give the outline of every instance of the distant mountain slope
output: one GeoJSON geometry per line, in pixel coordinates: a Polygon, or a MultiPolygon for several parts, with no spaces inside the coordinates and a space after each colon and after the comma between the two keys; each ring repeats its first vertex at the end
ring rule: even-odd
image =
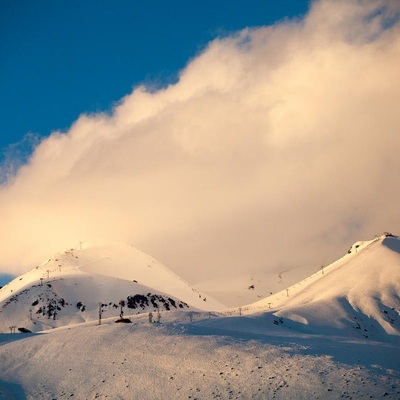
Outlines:
{"type": "Polygon", "coordinates": [[[196,290],[158,261],[128,245],[116,244],[106,244],[86,247],[82,249],[70,249],[58,254],[41,265],[15,279],[0,290],[0,332],[10,331],[10,327],[25,328],[35,332],[56,327],[98,319],[100,302],[102,317],[118,316],[122,313],[133,314],[158,310],[164,311],[174,309],[194,309],[207,310],[222,309],[222,305],[196,290]]]}
{"type": "Polygon", "coordinates": [[[243,308],[249,313],[266,311],[275,315],[277,324],[311,333],[333,334],[369,338],[376,340],[397,340],[400,336],[400,241],[398,237],[384,235],[380,238],[367,242],[357,242],[344,257],[310,277],[287,289],[243,308]]]}

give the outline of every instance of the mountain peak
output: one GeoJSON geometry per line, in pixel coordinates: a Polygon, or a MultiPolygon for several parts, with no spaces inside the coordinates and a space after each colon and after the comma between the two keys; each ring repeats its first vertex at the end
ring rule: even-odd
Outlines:
{"type": "Polygon", "coordinates": [[[356,336],[378,340],[391,340],[395,337],[400,337],[400,241],[398,237],[390,234],[385,234],[370,241],[356,242],[345,256],[302,281],[278,293],[246,307],[249,312],[273,310],[273,314],[290,327],[303,330],[309,332],[356,336]]]}
{"type": "Polygon", "coordinates": [[[99,312],[99,303],[104,317],[122,316],[123,312],[133,314],[161,310],[211,310],[220,309],[224,306],[195,289],[160,262],[129,245],[109,242],[86,245],[80,245],[78,249],[70,248],[59,253],[12,281],[0,290],[0,311],[1,317],[0,330],[5,331],[12,325],[21,326],[33,331],[38,331],[74,323],[97,320],[99,312]]]}

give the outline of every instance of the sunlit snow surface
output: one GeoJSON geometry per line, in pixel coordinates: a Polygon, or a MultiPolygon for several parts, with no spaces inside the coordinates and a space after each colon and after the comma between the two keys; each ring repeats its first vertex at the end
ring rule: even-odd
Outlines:
{"type": "Polygon", "coordinates": [[[383,399],[400,399],[400,242],[398,238],[385,235],[372,241],[356,243],[343,258],[295,285],[255,303],[231,309],[211,308],[211,300],[203,301],[203,295],[162,266],[135,251],[135,256],[142,260],[130,271],[138,278],[136,283],[126,268],[133,263],[130,249],[114,250],[103,269],[93,269],[104,249],[76,252],[63,254],[62,262],[69,268],[57,269],[61,258],[53,259],[12,282],[0,291],[1,320],[3,332],[9,332],[11,323],[18,327],[35,322],[47,330],[34,334],[0,334],[0,399],[190,399],[383,399]],[[151,306],[140,311],[125,308],[125,316],[130,318],[131,324],[115,324],[120,309],[108,315],[105,311],[101,326],[97,322],[95,294],[119,297],[134,289],[144,293],[149,290],[179,301],[193,300],[195,305],[180,309],[162,310],[160,323],[149,322],[148,312],[153,310],[151,306]],[[74,304],[70,307],[61,307],[64,318],[28,317],[29,302],[45,290],[37,284],[48,270],[52,272],[46,281],[58,296],[85,301],[89,311],[82,311],[74,304]],[[8,302],[18,292],[18,301],[8,302]],[[55,321],[65,325],[54,329],[55,321]]]}

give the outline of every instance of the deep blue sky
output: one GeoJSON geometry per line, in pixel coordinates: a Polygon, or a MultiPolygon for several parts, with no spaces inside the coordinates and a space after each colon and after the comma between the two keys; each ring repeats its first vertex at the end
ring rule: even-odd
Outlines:
{"type": "Polygon", "coordinates": [[[245,2],[237,0],[166,1],[100,0],[37,1],[27,0],[0,0],[0,133],[0,148],[19,141],[29,131],[45,136],[55,129],[66,129],[83,112],[105,111],[135,86],[141,83],[161,85],[174,80],[178,72],[214,37],[250,26],[267,25],[288,17],[300,16],[306,12],[308,5],[307,0],[250,0],[245,2]]]}

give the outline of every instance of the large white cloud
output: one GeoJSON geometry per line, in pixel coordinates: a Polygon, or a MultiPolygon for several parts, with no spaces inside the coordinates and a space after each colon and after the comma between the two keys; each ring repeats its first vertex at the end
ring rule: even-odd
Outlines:
{"type": "Polygon", "coordinates": [[[215,40],[183,70],[177,83],[161,90],[149,92],[141,86],[121,100],[111,114],[82,115],[66,133],[55,132],[38,145],[28,163],[0,189],[0,239],[2,244],[0,272],[20,273],[61,249],[86,241],[109,239],[129,242],[155,256],[190,280],[204,279],[214,274],[306,265],[318,267],[341,254],[352,241],[367,238],[386,230],[399,231],[400,121],[398,107],[400,103],[400,31],[398,21],[400,7],[397,1],[326,1],[315,2],[304,20],[283,22],[274,26],[242,31],[233,36],[215,40]]]}

